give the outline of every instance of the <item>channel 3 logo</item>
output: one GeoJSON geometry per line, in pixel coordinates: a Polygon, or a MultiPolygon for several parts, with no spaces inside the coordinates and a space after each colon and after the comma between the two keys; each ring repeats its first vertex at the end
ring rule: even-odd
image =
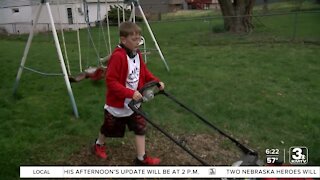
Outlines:
{"type": "Polygon", "coordinates": [[[308,162],[308,149],[307,147],[303,147],[293,146],[295,147],[290,147],[289,152],[289,160],[290,164],[296,165],[300,165],[307,164],[308,162]]]}

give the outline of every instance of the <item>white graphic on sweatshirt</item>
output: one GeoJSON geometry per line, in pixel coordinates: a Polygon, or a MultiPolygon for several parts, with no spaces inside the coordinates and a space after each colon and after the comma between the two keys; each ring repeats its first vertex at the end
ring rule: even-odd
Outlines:
{"type": "MultiPolygon", "coordinates": [[[[137,90],[139,81],[140,69],[140,61],[138,53],[134,58],[129,58],[131,57],[127,56],[128,68],[128,74],[126,82],[126,87],[133,90],[137,90]]],[[[115,117],[125,117],[129,116],[134,113],[133,112],[128,105],[132,98],[126,98],[124,103],[124,107],[122,108],[117,108],[106,105],[105,106],[104,108],[115,117]]],[[[140,105],[141,104],[138,104],[138,108],[140,105]]]]}
{"type": "Polygon", "coordinates": [[[128,55],[127,57],[128,63],[128,75],[126,83],[126,87],[131,89],[133,90],[137,90],[139,80],[140,68],[140,64],[139,57],[137,54],[134,58],[130,59],[128,55]]]}

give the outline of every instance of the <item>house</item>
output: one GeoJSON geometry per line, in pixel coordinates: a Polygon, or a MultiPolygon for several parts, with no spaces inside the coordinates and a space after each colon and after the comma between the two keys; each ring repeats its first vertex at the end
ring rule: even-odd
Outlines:
{"type": "Polygon", "coordinates": [[[187,4],[185,0],[169,0],[169,12],[174,12],[179,10],[183,10],[187,9],[187,4]]]}
{"type": "MultiPolygon", "coordinates": [[[[0,0],[0,33],[16,34],[20,34],[29,33],[32,24],[32,20],[41,0],[21,0],[17,1],[7,0],[0,0]]],[[[85,19],[84,5],[83,0],[60,0],[59,2],[56,0],[45,0],[50,3],[53,19],[56,24],[56,28],[59,29],[62,27],[65,29],[70,29],[82,28],[87,27],[85,19]]],[[[102,0],[86,0],[88,9],[88,17],[90,24],[95,24],[95,22],[104,19],[106,12],[110,10],[110,6],[117,4],[120,1],[116,0],[108,0],[107,4],[102,0]]],[[[35,32],[42,32],[47,31],[51,29],[50,21],[46,6],[43,6],[41,12],[35,32]]]]}
{"type": "Polygon", "coordinates": [[[150,0],[139,0],[139,2],[143,10],[147,17],[156,16],[160,14],[171,12],[176,12],[174,11],[180,10],[187,9],[187,4],[185,0],[156,0],[158,1],[150,0]]]}
{"type": "Polygon", "coordinates": [[[186,0],[189,9],[220,9],[219,3],[218,0],[186,0]]]}

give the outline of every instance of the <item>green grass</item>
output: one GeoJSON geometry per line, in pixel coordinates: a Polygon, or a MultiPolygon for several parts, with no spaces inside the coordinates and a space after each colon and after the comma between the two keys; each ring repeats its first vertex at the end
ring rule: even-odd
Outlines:
{"type": "MultiPolygon", "coordinates": [[[[268,6],[269,9],[274,12],[277,11],[289,11],[304,10],[319,9],[320,7],[320,5],[314,2],[316,1],[313,0],[288,0],[284,1],[281,1],[273,3],[269,3],[268,6]]],[[[256,10],[262,9],[262,6],[256,6],[255,9],[256,10]]]]}
{"type": "Polygon", "coordinates": [[[257,31],[263,32],[267,35],[275,37],[277,36],[286,39],[290,38],[294,39],[300,39],[312,41],[314,40],[319,41],[319,36],[316,35],[315,32],[320,32],[320,27],[313,24],[319,16],[319,13],[305,13],[300,13],[275,16],[255,17],[254,21],[258,27],[262,27],[257,31]],[[277,21],[273,20],[277,17],[277,21]]]}
{"type": "MultiPolygon", "coordinates": [[[[155,52],[149,56],[148,68],[165,82],[167,91],[222,129],[259,152],[262,156],[266,148],[287,149],[292,146],[307,146],[309,150],[309,165],[320,165],[319,132],[320,65],[319,61],[320,53],[318,45],[302,43],[306,38],[319,42],[319,14],[299,15],[299,28],[295,37],[303,41],[292,41],[292,36],[286,36],[294,31],[290,28],[278,27],[285,22],[292,22],[292,16],[267,17],[260,20],[268,27],[258,26],[252,34],[239,36],[228,34],[214,34],[211,28],[222,24],[221,20],[204,21],[200,20],[162,23],[152,23],[151,25],[171,69],[169,73],[165,71],[164,66],[155,52]],[[277,40],[286,40],[278,44],[277,40]]],[[[41,165],[60,164],[82,147],[88,145],[97,135],[102,120],[105,88],[104,82],[83,81],[72,85],[80,115],[79,119],[74,119],[63,77],[43,77],[24,70],[16,98],[12,97],[12,89],[27,38],[25,35],[18,37],[1,37],[0,50],[1,64],[0,68],[1,82],[0,117],[2,121],[0,127],[2,148],[0,152],[1,172],[3,179],[18,179],[20,165],[41,165]]],[[[213,133],[198,121],[175,104],[163,97],[146,104],[144,109],[152,119],[175,134],[213,133]]],[[[40,34],[35,37],[26,65],[34,68],[52,72],[59,72],[60,68],[53,41],[50,34],[40,34]]],[[[73,74],[78,72],[76,33],[67,31],[66,38],[69,58],[73,74]]],[[[86,31],[81,30],[81,41],[84,66],[97,64],[93,49],[88,45],[86,31]]],[[[145,27],[142,26],[148,47],[153,47],[145,27]]],[[[118,40],[116,30],[113,26],[112,31],[113,46],[118,40]]],[[[98,42],[98,29],[93,29],[94,39],[98,42]]],[[[100,50],[102,54],[104,42],[102,40],[100,50]]]]}
{"type": "Polygon", "coordinates": [[[176,12],[172,12],[164,14],[161,16],[161,20],[173,20],[187,18],[193,18],[206,17],[221,14],[220,11],[212,10],[180,10],[176,12]]]}

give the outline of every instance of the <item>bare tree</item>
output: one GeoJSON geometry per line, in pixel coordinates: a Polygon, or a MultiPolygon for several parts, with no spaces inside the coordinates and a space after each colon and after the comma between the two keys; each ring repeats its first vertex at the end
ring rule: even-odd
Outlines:
{"type": "Polygon", "coordinates": [[[255,1],[256,0],[218,0],[220,5],[222,14],[224,17],[224,27],[227,31],[235,33],[249,32],[253,30],[254,27],[252,23],[252,12],[255,1]]]}

